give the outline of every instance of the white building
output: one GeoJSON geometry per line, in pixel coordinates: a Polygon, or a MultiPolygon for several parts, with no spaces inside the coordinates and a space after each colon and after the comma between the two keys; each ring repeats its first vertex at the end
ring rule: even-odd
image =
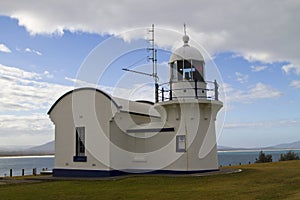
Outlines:
{"type": "Polygon", "coordinates": [[[189,36],[183,35],[184,45],[175,51],[170,58],[169,71],[170,80],[168,89],[163,91],[157,86],[157,94],[165,94],[159,99],[157,95],[156,102],[140,101],[136,102],[113,97],[103,91],[93,88],[82,88],[73,90],[60,97],[51,108],[48,113],[55,126],[55,166],[53,170],[53,176],[68,176],[72,177],[79,176],[88,177],[111,176],[126,173],[191,173],[218,170],[215,124],[216,116],[223,104],[218,99],[218,88],[216,82],[211,83],[205,80],[204,67],[205,63],[203,57],[199,51],[188,44],[189,36]],[[212,84],[214,89],[209,89],[208,84],[212,84]]]}

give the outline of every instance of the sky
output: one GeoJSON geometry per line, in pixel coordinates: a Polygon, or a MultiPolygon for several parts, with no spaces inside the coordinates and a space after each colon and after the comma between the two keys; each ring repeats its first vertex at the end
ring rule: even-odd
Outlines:
{"type": "Polygon", "coordinates": [[[218,145],[237,147],[262,147],[300,140],[300,45],[299,41],[300,29],[300,2],[296,0],[276,0],[254,1],[250,0],[204,1],[200,0],[190,1],[154,1],[149,2],[133,0],[129,1],[107,1],[91,0],[87,2],[76,0],[15,1],[0,1],[0,147],[40,145],[54,139],[54,126],[46,113],[55,101],[66,92],[80,86],[96,86],[113,95],[132,99],[143,98],[149,100],[153,99],[153,80],[149,77],[125,72],[121,69],[125,67],[151,73],[151,68],[146,56],[150,56],[147,30],[155,23],[155,39],[158,52],[158,74],[161,82],[168,80],[167,62],[171,51],[182,45],[183,24],[187,23],[187,33],[191,39],[191,44],[196,46],[204,56],[207,63],[215,63],[206,65],[207,75],[215,65],[219,73],[210,74],[218,76],[226,95],[222,112],[225,117],[221,132],[217,134],[218,145]]]}

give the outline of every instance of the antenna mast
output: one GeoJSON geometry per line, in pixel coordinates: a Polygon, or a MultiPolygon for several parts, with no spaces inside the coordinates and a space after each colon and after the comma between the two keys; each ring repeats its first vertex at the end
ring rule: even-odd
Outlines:
{"type": "Polygon", "coordinates": [[[154,78],[155,86],[155,102],[157,103],[159,99],[158,98],[158,89],[159,91],[158,78],[159,80],[157,73],[157,50],[155,49],[154,30],[154,24],[152,24],[152,26],[150,30],[149,29],[149,33],[153,33],[152,34],[151,40],[150,38],[149,40],[151,44],[151,47],[146,49],[152,51],[152,57],[147,57],[149,58],[147,59],[152,61],[152,74],[150,74],[138,71],[132,70],[127,68],[123,68],[122,70],[131,72],[144,75],[151,76],[154,78]]]}
{"type": "Polygon", "coordinates": [[[152,76],[154,77],[155,83],[155,84],[158,83],[157,68],[157,57],[156,59],[157,50],[155,48],[155,39],[154,24],[152,24],[152,28],[148,31],[153,34],[152,35],[151,39],[149,40],[151,44],[151,48],[149,48],[147,49],[152,51],[152,57],[148,58],[152,61],[152,76]]]}
{"type": "Polygon", "coordinates": [[[151,74],[133,70],[126,68],[122,68],[122,70],[127,71],[144,75],[151,76],[154,78],[155,84],[158,84],[158,80],[159,80],[157,73],[157,50],[155,49],[154,32],[154,24],[152,24],[152,28],[149,31],[149,33],[152,33],[151,39],[147,40],[151,42],[151,47],[146,49],[152,51],[152,56],[147,58],[147,59],[152,61],[152,72],[151,74]]]}
{"type": "Polygon", "coordinates": [[[157,103],[159,100],[159,87],[158,83],[157,68],[157,57],[156,59],[157,50],[155,48],[155,37],[154,28],[154,24],[152,24],[152,29],[149,30],[150,33],[152,33],[152,37],[149,41],[151,42],[152,47],[147,49],[152,51],[152,57],[148,59],[152,60],[152,76],[154,77],[155,85],[155,102],[157,103]]]}

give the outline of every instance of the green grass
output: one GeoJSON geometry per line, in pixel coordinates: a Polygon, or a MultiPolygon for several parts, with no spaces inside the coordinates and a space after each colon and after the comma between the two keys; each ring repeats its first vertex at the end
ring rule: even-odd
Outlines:
{"type": "Polygon", "coordinates": [[[239,166],[231,168],[242,168],[243,172],[234,174],[220,175],[201,177],[169,177],[155,176],[133,177],[125,178],[117,180],[101,180],[71,181],[57,181],[33,183],[5,185],[0,185],[0,199],[3,200],[9,199],[13,200],[20,199],[59,199],[68,200],[85,199],[89,200],[100,199],[174,199],[184,200],[191,199],[300,199],[300,161],[289,161],[287,162],[267,163],[239,166]]]}

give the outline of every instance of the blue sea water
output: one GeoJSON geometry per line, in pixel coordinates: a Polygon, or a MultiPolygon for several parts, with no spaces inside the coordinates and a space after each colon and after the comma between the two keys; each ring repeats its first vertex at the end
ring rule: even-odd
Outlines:
{"type": "MultiPolygon", "coordinates": [[[[241,164],[245,164],[254,163],[258,157],[260,151],[255,151],[250,150],[252,151],[228,151],[218,152],[219,165],[222,166],[237,165],[241,164]]],[[[266,154],[271,154],[272,156],[272,161],[275,162],[279,161],[281,153],[282,154],[284,154],[288,152],[289,150],[268,150],[264,151],[262,151],[266,154]]],[[[292,152],[297,153],[300,157],[300,150],[292,150],[292,152]]]]}
{"type": "MultiPolygon", "coordinates": [[[[22,169],[26,170],[25,171],[25,175],[31,175],[33,171],[33,168],[37,168],[37,173],[41,172],[43,168],[47,168],[48,170],[52,170],[54,166],[54,156],[17,156],[15,157],[0,157],[0,177],[6,176],[10,176],[10,169],[14,170],[13,171],[13,176],[20,176],[22,173],[22,169]]],[[[222,152],[218,152],[218,158],[220,167],[221,166],[236,165],[254,163],[259,154],[259,151],[224,151],[222,152]]],[[[272,151],[264,151],[265,154],[272,154],[273,162],[277,162],[279,159],[281,154],[289,152],[287,150],[276,150],[272,151]]],[[[294,150],[292,151],[300,155],[300,150],[294,150]]]]}
{"type": "Polygon", "coordinates": [[[36,168],[38,174],[43,168],[47,168],[48,170],[52,170],[54,165],[54,156],[49,155],[51,156],[22,156],[4,157],[0,157],[0,177],[7,176],[11,175],[10,174],[10,169],[14,170],[13,171],[13,176],[18,176],[22,175],[22,169],[24,169],[25,175],[31,175],[33,172],[33,168],[36,168]]]}

